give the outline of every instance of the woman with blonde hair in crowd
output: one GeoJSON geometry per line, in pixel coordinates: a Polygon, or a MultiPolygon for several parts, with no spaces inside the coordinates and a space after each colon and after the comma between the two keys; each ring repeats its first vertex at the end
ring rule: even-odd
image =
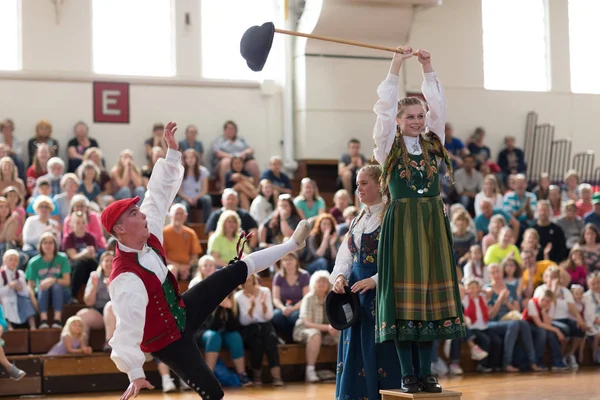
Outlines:
{"type": "Polygon", "coordinates": [[[294,203],[303,218],[308,220],[315,217],[320,214],[325,212],[326,207],[325,202],[319,194],[319,191],[316,182],[312,179],[307,177],[302,179],[301,183],[300,194],[294,199],[294,203]]]}
{"type": "Polygon", "coordinates": [[[229,264],[229,261],[234,259],[237,254],[237,250],[236,246],[241,233],[241,221],[238,215],[235,211],[227,210],[220,215],[215,232],[209,237],[208,244],[207,253],[213,257],[217,267],[223,267],[229,264]]]}
{"type": "Polygon", "coordinates": [[[0,191],[4,191],[8,187],[14,187],[22,197],[26,195],[26,189],[25,184],[22,179],[18,178],[18,172],[15,164],[13,160],[9,157],[2,157],[0,160],[0,191]]]}
{"type": "Polygon", "coordinates": [[[143,178],[140,170],[135,164],[132,150],[126,149],[120,153],[119,159],[115,165],[111,170],[111,177],[114,184],[113,188],[113,195],[116,200],[139,197],[140,198],[139,205],[143,201],[146,190],[143,185],[143,178]]]}
{"type": "Polygon", "coordinates": [[[488,199],[494,208],[503,208],[503,199],[497,179],[494,175],[486,175],[484,178],[482,191],[476,194],[474,206],[475,206],[475,215],[479,215],[482,213],[481,206],[481,200],[488,199]]]}

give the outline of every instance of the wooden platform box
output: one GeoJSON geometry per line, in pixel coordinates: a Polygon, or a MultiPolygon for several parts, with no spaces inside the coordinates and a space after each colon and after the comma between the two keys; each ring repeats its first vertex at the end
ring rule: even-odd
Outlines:
{"type": "Polygon", "coordinates": [[[25,329],[16,329],[14,330],[8,330],[3,334],[3,338],[5,342],[4,350],[6,355],[18,355],[20,354],[25,355],[29,353],[29,330],[25,329]]]}
{"type": "Polygon", "coordinates": [[[60,341],[60,336],[63,329],[55,328],[48,328],[44,329],[41,329],[30,331],[29,351],[33,354],[44,354],[48,353],[53,346],[60,341]]]}
{"type": "Polygon", "coordinates": [[[18,381],[10,379],[7,372],[0,366],[0,396],[38,395],[42,393],[42,362],[39,356],[9,356],[8,359],[27,374],[25,377],[18,381]]]}
{"type": "MultiPolygon", "coordinates": [[[[128,387],[129,383],[127,375],[119,371],[107,353],[95,353],[90,355],[44,356],[43,361],[43,381],[42,390],[44,394],[74,393],[123,391],[128,387]]],[[[161,380],[155,362],[150,362],[143,365],[148,379],[157,388],[161,388],[161,380]]]]}
{"type": "Polygon", "coordinates": [[[423,400],[434,400],[438,399],[449,400],[460,400],[462,394],[461,392],[447,391],[445,390],[441,393],[428,393],[424,392],[412,394],[408,393],[404,393],[399,390],[380,390],[380,394],[382,395],[382,400],[414,399],[423,400]]]}

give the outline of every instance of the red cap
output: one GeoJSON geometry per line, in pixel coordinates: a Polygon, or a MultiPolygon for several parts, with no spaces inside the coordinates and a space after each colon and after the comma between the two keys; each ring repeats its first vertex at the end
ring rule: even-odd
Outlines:
{"type": "Polygon", "coordinates": [[[114,225],[118,220],[121,215],[129,208],[133,205],[136,205],[140,199],[137,195],[135,198],[132,198],[115,201],[105,208],[101,215],[101,221],[104,228],[110,234],[114,225]]]}

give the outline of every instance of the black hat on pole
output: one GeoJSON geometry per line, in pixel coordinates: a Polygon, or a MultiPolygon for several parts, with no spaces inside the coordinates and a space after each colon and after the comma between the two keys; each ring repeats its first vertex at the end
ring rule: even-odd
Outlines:
{"type": "Polygon", "coordinates": [[[360,304],[359,295],[351,291],[350,287],[346,286],[344,294],[339,294],[332,291],[327,295],[326,302],[326,313],[332,327],[341,331],[351,326],[359,320],[359,310],[360,304]]]}
{"type": "Polygon", "coordinates": [[[246,61],[250,69],[257,72],[262,70],[265,64],[271,49],[275,32],[275,25],[271,22],[267,22],[260,26],[253,26],[246,31],[243,36],[240,43],[240,52],[242,56],[246,61]]]}

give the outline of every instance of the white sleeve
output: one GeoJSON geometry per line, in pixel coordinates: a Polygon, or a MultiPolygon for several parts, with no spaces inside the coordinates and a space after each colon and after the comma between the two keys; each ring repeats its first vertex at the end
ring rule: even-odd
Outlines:
{"type": "Polygon", "coordinates": [[[262,287],[261,290],[262,291],[267,294],[267,312],[264,316],[265,322],[271,321],[273,319],[274,313],[272,295],[270,289],[266,287],[262,287]]]}
{"type": "Polygon", "coordinates": [[[28,297],[30,294],[29,288],[26,281],[26,276],[24,272],[22,271],[17,270],[17,274],[18,280],[21,284],[21,290],[17,293],[21,295],[21,296],[28,297]]]}
{"type": "Polygon", "coordinates": [[[570,290],[563,287],[561,289],[564,295],[565,300],[567,303],[568,304],[575,304],[575,301],[573,296],[570,290]]]}
{"type": "Polygon", "coordinates": [[[470,261],[466,263],[464,267],[463,282],[465,284],[474,277],[473,271],[473,267],[471,262],[470,261]]]}
{"type": "MultiPolygon", "coordinates": [[[[535,298],[541,298],[547,288],[546,285],[541,285],[536,288],[532,297],[535,298]]],[[[532,279],[532,277],[529,278],[532,279]]]]}
{"type": "Polygon", "coordinates": [[[147,186],[147,191],[140,209],[147,216],[149,231],[163,243],[163,229],[164,223],[168,210],[181,186],[184,172],[184,168],[181,164],[181,154],[178,150],[168,149],[165,159],[159,159],[153,169],[152,174],[147,186]]]}
{"type": "Polygon", "coordinates": [[[476,194],[474,202],[475,215],[477,216],[481,214],[482,214],[482,212],[480,204],[483,197],[483,192],[480,192],[476,194]]]}
{"type": "MultiPolygon", "coordinates": [[[[468,308],[470,300],[468,295],[465,295],[462,299],[462,304],[465,310],[465,312],[468,308]]],[[[474,322],[476,321],[471,321],[474,322]]]]}
{"type": "Polygon", "coordinates": [[[527,305],[528,315],[532,317],[534,316],[539,317],[541,317],[536,307],[534,302],[530,298],[527,305]]]}
{"type": "Polygon", "coordinates": [[[335,264],[332,273],[330,276],[330,283],[333,284],[339,275],[343,275],[346,280],[348,280],[352,269],[352,255],[348,247],[348,236],[347,234],[343,241],[338,250],[337,257],[336,255],[335,264]]]}
{"type": "Polygon", "coordinates": [[[253,319],[249,315],[250,303],[246,296],[243,295],[241,291],[234,295],[234,299],[236,300],[238,307],[239,311],[239,315],[240,325],[247,326],[253,323],[253,319]]]}
{"type": "Polygon", "coordinates": [[[117,322],[115,331],[109,343],[112,348],[111,358],[119,370],[127,374],[131,381],[146,377],[142,366],[145,362],[145,356],[140,347],[144,332],[146,308],[148,303],[148,296],[144,285],[140,278],[132,273],[123,273],[113,280],[109,286],[110,296],[117,322]]]}
{"type": "Polygon", "coordinates": [[[22,236],[25,249],[27,244],[28,245],[34,248],[37,246],[36,238],[40,237],[35,235],[35,227],[34,220],[30,218],[26,218],[22,231],[22,236]]]}
{"type": "Polygon", "coordinates": [[[375,144],[373,152],[376,160],[383,166],[389,152],[393,145],[397,127],[396,118],[398,110],[399,92],[399,76],[388,74],[387,78],[380,84],[377,90],[379,99],[374,106],[374,111],[377,115],[376,122],[373,131],[373,137],[375,144]]]}
{"type": "Polygon", "coordinates": [[[426,115],[426,122],[428,129],[439,137],[442,144],[446,143],[445,142],[446,105],[445,94],[435,72],[424,73],[424,78],[421,89],[429,108],[426,115]]]}
{"type": "Polygon", "coordinates": [[[594,293],[590,290],[584,294],[584,300],[584,315],[583,315],[585,322],[588,327],[593,327],[596,316],[595,309],[596,308],[592,297],[594,293]]]}

